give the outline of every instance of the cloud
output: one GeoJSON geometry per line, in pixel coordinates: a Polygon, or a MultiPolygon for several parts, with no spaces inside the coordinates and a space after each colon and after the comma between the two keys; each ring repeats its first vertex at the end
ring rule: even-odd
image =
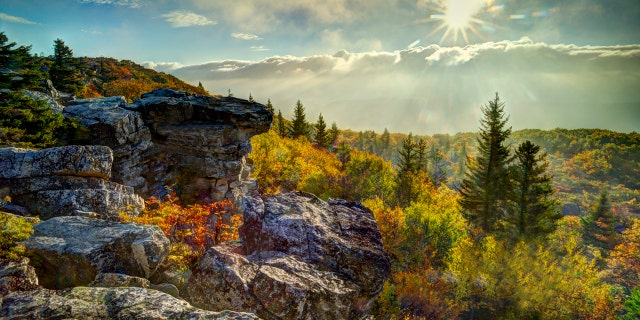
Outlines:
{"type": "Polygon", "coordinates": [[[253,51],[266,51],[271,50],[263,46],[252,46],[249,48],[253,51]]]}
{"type": "Polygon", "coordinates": [[[262,38],[257,35],[249,33],[233,33],[230,35],[234,38],[244,40],[261,40],[264,38],[262,38]]]}
{"type": "Polygon", "coordinates": [[[142,7],[142,1],[140,0],[80,0],[81,3],[83,3],[101,5],[109,5],[126,6],[132,8],[138,8],[142,7]]]}
{"type": "Polygon", "coordinates": [[[85,29],[81,29],[81,32],[86,33],[93,35],[98,35],[102,34],[102,32],[94,29],[89,30],[85,29]]]}
{"type": "Polygon", "coordinates": [[[162,15],[167,22],[171,23],[172,27],[176,28],[183,27],[202,26],[218,24],[216,23],[218,22],[210,20],[206,17],[189,11],[173,11],[162,15]]]}
{"type": "Polygon", "coordinates": [[[0,20],[16,23],[29,24],[37,24],[37,23],[21,17],[13,16],[0,12],[0,20]]]}
{"type": "Polygon", "coordinates": [[[213,92],[218,88],[230,88],[237,92],[251,92],[258,97],[268,97],[286,113],[301,98],[312,118],[319,112],[341,126],[359,130],[373,129],[381,132],[385,127],[392,131],[401,132],[427,133],[476,131],[480,116],[477,109],[497,91],[506,102],[514,129],[531,128],[551,129],[557,127],[571,128],[598,127],[629,132],[640,127],[640,58],[640,45],[614,46],[580,46],[569,44],[552,45],[523,38],[516,41],[499,41],[456,47],[433,45],[394,51],[371,51],[355,53],[343,50],[330,55],[290,56],[274,56],[258,61],[226,60],[175,68],[170,72],[188,81],[201,81],[213,92]]]}
{"type": "Polygon", "coordinates": [[[177,62],[159,62],[147,61],[142,63],[142,65],[146,68],[152,69],[161,72],[169,72],[180,68],[184,66],[181,63],[177,62]]]}

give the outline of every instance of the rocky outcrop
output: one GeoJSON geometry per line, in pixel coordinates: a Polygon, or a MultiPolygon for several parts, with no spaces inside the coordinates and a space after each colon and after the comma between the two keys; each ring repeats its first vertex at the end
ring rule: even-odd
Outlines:
{"type": "Polygon", "coordinates": [[[244,224],[240,231],[242,243],[227,244],[211,248],[193,269],[188,288],[191,302],[196,306],[212,310],[223,309],[251,311],[266,319],[329,319],[360,318],[367,314],[390,273],[390,261],[382,246],[379,230],[371,212],[357,203],[341,201],[324,202],[312,195],[303,193],[289,193],[278,195],[246,198],[245,203],[244,224]]]}
{"type": "Polygon", "coordinates": [[[0,301],[0,318],[5,319],[144,319],[202,319],[241,320],[258,319],[255,315],[246,313],[226,311],[219,312],[207,311],[195,308],[186,302],[156,290],[132,287],[124,288],[77,287],[72,289],[63,291],[56,291],[40,288],[29,291],[17,291],[4,296],[0,301]]]}
{"type": "Polygon", "coordinates": [[[57,289],[86,285],[95,280],[97,273],[117,273],[149,279],[169,253],[169,241],[157,226],[110,222],[83,217],[75,217],[67,216],[53,218],[34,225],[34,233],[30,238],[22,243],[26,248],[26,253],[32,260],[37,267],[38,277],[41,285],[47,288],[57,289]]]}
{"type": "Polygon", "coordinates": [[[158,188],[175,185],[183,192],[204,200],[238,199],[256,187],[255,181],[249,179],[249,168],[245,162],[245,157],[250,151],[249,139],[254,135],[268,131],[273,117],[263,105],[229,97],[215,97],[192,95],[185,92],[166,89],[161,89],[145,94],[132,104],[126,104],[123,98],[113,97],[109,98],[74,100],[64,110],[65,116],[79,118],[80,122],[91,129],[93,143],[112,147],[114,154],[111,180],[134,188],[137,193],[147,195],[158,188]]]}
{"type": "Polygon", "coordinates": [[[113,157],[111,150],[104,146],[66,146],[39,150],[33,150],[14,148],[0,148],[0,190],[11,196],[12,203],[26,208],[32,215],[38,215],[44,220],[58,216],[69,215],[93,216],[115,221],[121,211],[138,212],[145,206],[142,198],[136,195],[131,188],[109,181],[113,157]]]}

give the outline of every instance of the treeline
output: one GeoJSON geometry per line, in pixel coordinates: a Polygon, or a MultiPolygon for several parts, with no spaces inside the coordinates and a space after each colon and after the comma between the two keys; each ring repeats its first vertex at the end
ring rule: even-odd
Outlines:
{"type": "Polygon", "coordinates": [[[40,91],[47,91],[46,81],[50,80],[55,88],[60,91],[79,98],[86,98],[108,96],[124,96],[129,101],[139,97],[143,93],[160,88],[171,88],[199,94],[208,94],[200,82],[198,86],[190,85],[171,75],[145,68],[131,61],[125,60],[120,61],[112,58],[98,58],[74,57],[72,49],[61,39],[56,39],[53,44],[53,54],[48,56],[41,56],[30,54],[31,46],[18,45],[14,42],[10,42],[4,32],[0,32],[0,87],[15,90],[22,89],[40,91]]]}
{"type": "Polygon", "coordinates": [[[382,319],[430,318],[440,319],[463,318],[485,319],[540,318],[633,318],[639,316],[640,280],[640,222],[634,218],[618,214],[611,206],[609,194],[604,187],[580,217],[560,215],[548,158],[543,147],[534,140],[513,144],[514,135],[506,125],[501,104],[497,97],[482,109],[485,115],[479,133],[458,135],[459,139],[446,141],[446,134],[435,137],[402,136],[388,133],[384,139],[377,135],[372,150],[363,151],[350,146],[359,135],[367,142],[367,135],[343,131],[330,148],[324,148],[307,135],[292,136],[294,119],[276,122],[269,132],[252,138],[253,150],[249,157],[262,192],[275,193],[293,190],[312,192],[323,198],[337,197],[360,201],[372,210],[380,228],[385,248],[392,259],[392,274],[376,303],[375,316],[382,319]],[[396,164],[371,152],[384,150],[387,144],[396,146],[392,154],[396,164]],[[460,184],[452,186],[449,170],[461,170],[460,184]],[[462,167],[451,168],[452,158],[462,162],[462,167]]]}

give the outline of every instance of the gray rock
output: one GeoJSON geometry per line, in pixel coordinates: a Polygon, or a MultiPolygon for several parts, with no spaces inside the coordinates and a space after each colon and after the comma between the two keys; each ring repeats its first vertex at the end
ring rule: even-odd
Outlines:
{"type": "Polygon", "coordinates": [[[227,311],[218,312],[206,311],[195,308],[186,302],[159,291],[143,288],[114,288],[92,287],[77,287],[69,290],[56,291],[40,288],[26,292],[13,292],[5,296],[0,302],[0,318],[5,319],[154,319],[195,319],[241,320],[260,319],[253,314],[227,311]]]}
{"type": "Polygon", "coordinates": [[[54,98],[53,96],[41,92],[25,90],[21,91],[27,96],[35,100],[44,100],[51,109],[56,113],[61,114],[64,108],[64,107],[59,104],[54,98]]]}
{"type": "Polygon", "coordinates": [[[41,177],[55,175],[63,175],[89,177],[97,177],[105,179],[109,179],[111,172],[111,167],[113,160],[113,155],[109,148],[102,146],[76,146],[75,145],[39,150],[33,150],[17,148],[0,148],[0,178],[5,179],[26,178],[41,177]]]}
{"type": "Polygon", "coordinates": [[[145,94],[132,104],[126,104],[121,97],[75,100],[63,111],[66,116],[79,118],[81,123],[87,125],[92,133],[92,143],[108,146],[114,151],[114,161],[111,180],[135,188],[136,193],[149,196],[152,191],[167,186],[175,186],[183,193],[204,200],[240,199],[246,193],[255,190],[256,183],[248,178],[249,167],[245,164],[245,157],[250,151],[249,139],[254,135],[268,131],[273,117],[263,105],[233,98],[223,98],[194,95],[181,91],[162,89],[145,94]]]}
{"type": "Polygon", "coordinates": [[[175,285],[167,283],[160,283],[162,284],[153,285],[152,284],[150,288],[156,290],[169,294],[172,296],[176,298],[180,298],[180,295],[179,290],[175,285]]]}
{"type": "Polygon", "coordinates": [[[25,207],[27,211],[44,219],[58,216],[75,215],[79,212],[93,212],[102,219],[117,220],[119,212],[140,213],[144,207],[144,200],[133,192],[133,188],[107,181],[111,173],[112,153],[108,147],[100,146],[68,146],[45,149],[37,151],[13,148],[0,149],[0,189],[11,196],[13,204],[25,207]]]}
{"type": "Polygon", "coordinates": [[[312,195],[303,193],[289,193],[262,197],[250,197],[245,200],[244,223],[240,230],[241,243],[229,243],[210,248],[193,269],[189,284],[190,301],[196,306],[207,309],[249,310],[264,318],[292,319],[330,319],[361,318],[367,315],[390,273],[390,261],[382,246],[381,236],[371,211],[356,203],[339,200],[325,202],[312,195]]]}
{"type": "Polygon", "coordinates": [[[98,273],[94,280],[87,285],[90,287],[131,287],[150,288],[150,283],[148,279],[143,278],[131,276],[125,274],[117,273],[98,273]]]}
{"type": "Polygon", "coordinates": [[[0,297],[4,296],[11,292],[18,291],[28,291],[37,288],[38,284],[38,279],[35,270],[29,264],[29,258],[21,258],[17,260],[0,259],[0,297]]]}
{"type": "Polygon", "coordinates": [[[108,273],[120,273],[136,277],[149,278],[155,271],[158,266],[167,256],[169,252],[169,241],[157,226],[110,222],[83,217],[56,217],[34,225],[34,232],[30,238],[22,243],[27,248],[26,253],[32,260],[36,268],[41,285],[47,288],[60,289],[76,286],[84,286],[94,280],[99,272],[108,273]]]}

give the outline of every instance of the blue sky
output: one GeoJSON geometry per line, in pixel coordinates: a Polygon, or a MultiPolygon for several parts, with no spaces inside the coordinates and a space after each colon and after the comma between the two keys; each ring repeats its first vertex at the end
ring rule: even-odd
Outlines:
{"type": "Polygon", "coordinates": [[[162,0],[3,0],[0,10],[0,28],[12,41],[33,46],[32,53],[51,54],[54,39],[61,38],[73,49],[76,56],[107,56],[131,60],[178,76],[191,83],[201,82],[212,92],[221,93],[231,89],[237,97],[247,97],[250,91],[259,102],[270,98],[285,115],[290,115],[296,100],[301,99],[313,121],[321,111],[328,121],[336,121],[340,127],[422,133],[474,131],[478,128],[479,108],[498,91],[506,104],[514,129],[563,127],[567,128],[598,127],[627,132],[640,129],[640,33],[640,0],[504,0],[328,0],[324,1],[220,0],[215,1],[195,0],[178,1],[162,0]]]}

